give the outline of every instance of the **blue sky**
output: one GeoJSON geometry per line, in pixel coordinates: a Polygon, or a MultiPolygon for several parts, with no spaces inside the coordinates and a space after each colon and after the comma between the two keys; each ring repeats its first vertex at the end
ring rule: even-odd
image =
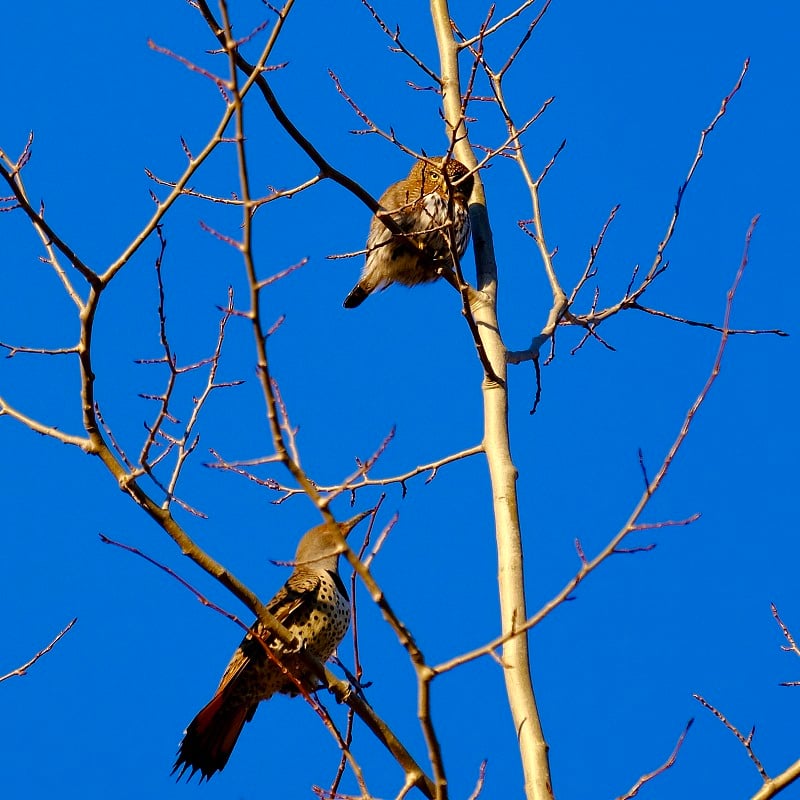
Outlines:
{"type": "MultiPolygon", "coordinates": [[[[688,718],[697,717],[675,767],[641,792],[642,797],[750,797],[760,782],[741,745],[690,696],[702,693],[746,733],[755,724],[754,748],[772,775],[800,757],[794,730],[800,694],[777,683],[799,678],[800,661],[783,652],[770,601],[800,636],[796,483],[798,365],[795,246],[798,212],[796,7],[788,3],[604,3],[555,1],[508,81],[509,101],[521,120],[553,94],[557,99],[524,140],[530,165],[541,169],[564,137],[568,143],[542,189],[544,219],[563,283],[572,286],[611,207],[623,205],[599,258],[601,303],[623,292],[635,263],[650,264],[703,129],[750,56],[751,72],[710,140],[667,255],[671,267],[646,296],[649,304],[677,315],[719,323],[751,218],[761,214],[732,318],[736,327],[787,329],[793,337],[733,337],[720,375],[646,520],[703,515],[695,525],[654,532],[655,551],[610,560],[531,635],[532,665],[558,798],[616,797],[667,757],[688,718]]],[[[23,663],[76,615],[79,624],[28,676],[4,682],[1,783],[6,795],[139,798],[309,796],[310,784],[329,785],[339,758],[333,742],[302,701],[277,698],[247,727],[226,770],[205,787],[175,785],[169,773],[182,730],[212,691],[241,633],[159,571],[99,541],[99,532],[132,544],[177,570],[212,599],[249,620],[249,613],[189,562],[94,460],[1,418],[4,564],[1,674],[23,663]]],[[[320,483],[336,482],[372,453],[395,424],[398,433],[374,473],[390,476],[479,442],[482,430],[479,364],[453,292],[445,285],[390,290],[351,312],[340,307],[361,265],[325,257],[362,248],[370,212],[328,181],[293,199],[266,207],[256,216],[256,256],[265,277],[308,256],[309,264],[270,290],[266,315],[287,320],[271,341],[271,364],[299,433],[303,464],[320,483]]],[[[34,130],[33,157],[24,174],[30,196],[86,262],[100,270],[117,257],[153,211],[144,167],[167,179],[178,176],[186,161],[178,137],[199,151],[223,111],[215,86],[147,47],[148,38],[214,70],[224,66],[204,52],[216,45],[197,13],[185,3],[15,5],[7,10],[0,148],[18,154],[34,130]]],[[[623,524],[641,491],[638,448],[654,473],[709,372],[718,335],[630,312],[602,326],[613,353],[592,342],[571,357],[577,333],[560,331],[555,361],[543,371],[543,402],[533,418],[531,364],[510,370],[510,421],[523,527],[529,610],[536,611],[579,567],[573,540],[595,554],[623,524]]],[[[289,65],[269,78],[285,109],[330,160],[376,195],[409,169],[409,159],[380,138],[349,134],[359,124],[326,75],[330,67],[370,116],[410,146],[434,154],[447,147],[434,96],[408,88],[427,79],[389,45],[363,6],[299,3],[273,59],[289,65]]],[[[380,520],[401,515],[373,570],[430,661],[441,661],[498,635],[498,609],[493,528],[486,464],[476,458],[443,469],[433,483],[410,482],[407,497],[390,488],[380,520]]],[[[291,559],[298,536],[319,518],[302,497],[276,506],[267,490],[203,466],[211,447],[234,459],[263,455],[270,448],[247,326],[231,321],[219,377],[246,383],[213,396],[201,421],[199,446],[178,493],[209,516],[205,521],[175,512],[197,542],[267,600],[286,577],[269,559],[291,559]]],[[[100,407],[123,446],[137,452],[153,405],[138,395],[163,388],[162,368],[133,362],[159,356],[154,263],[158,244],[151,240],[113,283],[98,314],[95,360],[100,407]]],[[[171,341],[183,364],[210,354],[228,285],[245,301],[245,276],[237,253],[200,229],[200,220],[235,237],[239,212],[185,199],[167,216],[164,270],[171,341]]],[[[522,779],[499,667],[487,658],[435,681],[434,708],[454,799],[470,795],[483,758],[489,759],[484,797],[521,796],[522,779]]],[[[0,215],[0,341],[43,347],[69,346],[77,333],[74,309],[39,258],[42,248],[20,212],[0,215]]],[[[508,348],[524,348],[546,319],[550,294],[536,252],[516,221],[530,216],[530,201],[512,163],[498,162],[484,174],[500,272],[499,318],[508,348]]],[[[370,701],[422,762],[426,753],[415,717],[413,672],[393,636],[362,595],[361,644],[370,701]]],[[[20,356],[0,362],[0,396],[30,415],[71,432],[81,432],[76,365],[67,358],[20,356]]],[[[297,185],[315,172],[254,95],[248,106],[250,168],[258,190],[297,185]]],[[[436,58],[426,3],[378,6],[420,58],[436,58]]],[[[375,796],[393,797],[403,776],[360,728],[355,747],[375,796]]],[[[237,189],[233,151],[217,154],[191,184],[223,195],[237,189]]],[[[482,104],[472,141],[490,145],[504,137],[501,121],[482,104]]],[[[267,14],[260,2],[241,2],[231,9],[241,35],[267,14]]],[[[474,31],[486,11],[482,3],[462,2],[451,9],[463,31],[474,31]]],[[[188,377],[176,395],[175,414],[185,418],[202,383],[188,377]]],[[[499,65],[520,34],[516,28],[492,42],[488,54],[499,65]]],[[[378,492],[364,492],[357,508],[375,503],[378,492]]],[[[351,663],[350,638],[340,652],[351,663]]]]}

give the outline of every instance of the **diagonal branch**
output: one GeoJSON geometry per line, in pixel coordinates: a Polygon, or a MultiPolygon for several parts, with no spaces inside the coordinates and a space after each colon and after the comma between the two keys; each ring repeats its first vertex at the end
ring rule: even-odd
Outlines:
{"type": "MultiPolygon", "coordinates": [[[[524,12],[528,8],[534,4],[537,0],[526,0],[515,9],[486,30],[483,34],[483,38],[490,36],[501,28],[524,12]]],[[[469,39],[465,40],[458,45],[459,49],[467,48],[473,45],[479,41],[480,35],[477,35],[469,39]]],[[[544,10],[549,6],[551,0],[547,0],[544,10]]],[[[541,11],[539,17],[545,12],[541,11]]]]}
{"type": "MultiPolygon", "coordinates": [[[[21,169],[28,160],[25,153],[14,166],[4,152],[0,150],[0,174],[12,191],[18,205],[28,217],[48,250],[53,244],[91,286],[96,286],[99,280],[97,275],[55,231],[44,218],[44,206],[38,211],[34,209],[27,196],[21,177],[21,169]]],[[[50,262],[58,272],[71,298],[79,308],[83,307],[77,294],[58,265],[58,261],[51,256],[50,262]]],[[[31,133],[25,152],[29,154],[29,147],[33,137],[31,133]]]]}
{"type": "Polygon", "coordinates": [[[729,103],[740,90],[749,68],[750,60],[746,59],[734,87],[723,99],[719,109],[713,119],[701,132],[699,142],[692,162],[685,178],[678,190],[676,201],[665,233],[657,248],[652,264],[638,286],[634,290],[633,286],[638,275],[638,265],[635,270],[624,296],[617,304],[598,310],[593,309],[588,313],[572,317],[567,323],[594,327],[606,319],[618,313],[623,309],[636,306],[639,300],[656,278],[667,269],[668,263],[664,263],[664,254],[673,237],[676,230],[684,196],[695,175],[700,162],[704,155],[704,147],[707,140],[727,111],[729,103]]]}
{"type": "MultiPolygon", "coordinates": [[[[242,315],[250,320],[257,363],[257,372],[264,398],[267,421],[277,460],[284,466],[318,510],[332,531],[339,532],[340,547],[354,568],[363,570],[363,566],[353,551],[347,545],[329,508],[330,499],[322,496],[301,465],[286,411],[276,389],[277,385],[270,371],[267,349],[269,331],[265,332],[262,322],[262,283],[259,279],[254,256],[252,214],[253,208],[245,131],[243,98],[238,83],[239,55],[227,16],[227,5],[222,1],[223,26],[217,34],[228,56],[230,72],[229,85],[231,103],[235,110],[235,142],[243,214],[241,230],[241,241],[236,243],[243,260],[244,270],[249,289],[250,308],[242,315]]],[[[375,714],[366,701],[345,682],[339,681],[323,667],[316,672],[329,686],[341,702],[345,702],[359,715],[405,771],[407,780],[412,781],[428,797],[433,797],[433,789],[429,779],[392,732],[375,714]]],[[[364,517],[365,513],[357,516],[356,521],[364,517]]],[[[247,80],[255,80],[254,74],[247,80]]],[[[290,0],[284,9],[291,6],[290,0]]],[[[344,743],[339,735],[340,745],[344,743]]]]}
{"type": "Polygon", "coordinates": [[[752,741],[755,731],[755,727],[752,728],[747,736],[744,736],[738,728],[730,722],[724,714],[699,694],[694,693],[692,696],[704,707],[710,711],[738,740],[746,750],[748,756],[755,766],[765,783],[771,780],[761,762],[754,752],[752,745],[752,741]]]}
{"type": "Polygon", "coordinates": [[[0,396],[0,417],[7,416],[19,422],[34,432],[52,438],[65,444],[69,444],[80,448],[87,452],[93,452],[92,444],[89,438],[76,436],[64,433],[57,428],[44,424],[33,418],[24,414],[13,407],[0,396]]]}
{"type": "Polygon", "coordinates": [[[71,629],[77,622],[77,618],[73,618],[68,624],[48,645],[39,651],[28,661],[19,667],[4,675],[0,676],[0,683],[13,677],[17,677],[26,675],[28,670],[42,657],[51,651],[55,646],[71,629]]]}
{"type": "MultiPolygon", "coordinates": [[[[226,108],[215,131],[205,146],[196,157],[190,159],[187,168],[176,182],[166,198],[159,200],[157,207],[150,219],[118,258],[108,267],[101,277],[102,284],[107,284],[131,258],[156,229],[169,209],[183,193],[192,176],[224,139],[226,130],[236,110],[235,104],[227,103],[226,108]]],[[[251,75],[239,89],[240,97],[244,97],[254,85],[256,76],[264,69],[282,28],[284,17],[280,17],[273,30],[259,58],[253,67],[251,75]]]]}
{"type": "Polygon", "coordinates": [[[766,780],[761,788],[752,796],[751,800],[770,800],[777,795],[784,789],[796,781],[800,778],[800,759],[799,759],[781,773],[773,778],[766,780]]]}
{"type": "Polygon", "coordinates": [[[397,25],[393,33],[389,27],[373,7],[365,0],[361,0],[362,4],[367,9],[383,32],[392,40],[395,46],[394,50],[405,55],[414,63],[431,79],[437,84],[441,84],[441,80],[438,75],[400,41],[400,29],[397,25]]]}
{"type": "Polygon", "coordinates": [[[675,764],[679,752],[694,721],[693,717],[688,722],[681,734],[671,754],[663,764],[651,772],[641,776],[628,792],[618,797],[617,800],[632,800],[643,786],[670,768],[675,764]]]}
{"type": "MultiPolygon", "coordinates": [[[[623,549],[622,544],[631,534],[645,527],[639,521],[652,498],[663,484],[673,462],[689,433],[696,415],[706,399],[720,372],[723,357],[728,342],[733,302],[745,268],[748,262],[750,241],[759,217],[755,217],[751,222],[746,234],[743,254],[732,284],[727,293],[722,333],[718,350],[708,377],[702,389],[686,413],[681,427],[655,475],[649,479],[638,501],[625,524],[593,559],[587,559],[579,545],[578,552],[581,562],[581,568],[554,597],[541,607],[538,612],[521,623],[513,620],[509,629],[487,644],[455,657],[433,668],[438,675],[477,658],[493,653],[499,648],[535,626],[571,597],[574,590],[593,572],[614,555],[634,551],[623,549]]],[[[694,520],[696,516],[684,521],[649,524],[647,529],[685,524],[694,520]]]]}

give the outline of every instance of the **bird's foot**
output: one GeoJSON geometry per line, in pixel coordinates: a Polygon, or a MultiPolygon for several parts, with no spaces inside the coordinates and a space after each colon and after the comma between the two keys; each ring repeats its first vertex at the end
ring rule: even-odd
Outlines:
{"type": "Polygon", "coordinates": [[[364,699],[366,699],[364,690],[372,685],[372,681],[363,682],[358,679],[343,663],[337,656],[332,656],[330,660],[338,666],[344,673],[351,686],[355,689],[358,695],[364,699]]]}

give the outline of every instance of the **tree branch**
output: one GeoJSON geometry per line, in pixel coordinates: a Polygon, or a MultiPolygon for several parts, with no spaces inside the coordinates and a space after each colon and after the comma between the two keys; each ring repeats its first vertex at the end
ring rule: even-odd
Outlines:
{"type": "Polygon", "coordinates": [[[28,661],[19,667],[4,675],[0,676],[0,683],[13,677],[17,677],[26,675],[28,670],[42,657],[51,651],[54,647],[71,629],[77,622],[77,618],[73,618],[68,624],[48,645],[39,651],[28,661]]]}
{"type": "MultiPolygon", "coordinates": [[[[508,425],[508,406],[506,349],[501,336],[496,311],[498,274],[484,191],[479,173],[475,172],[470,208],[479,289],[486,294],[473,305],[474,318],[480,329],[484,348],[499,382],[483,381],[484,417],[484,445],[491,479],[498,559],[498,581],[503,632],[514,631],[516,620],[526,619],[525,592],[522,564],[522,547],[516,488],[517,471],[511,458],[508,425]]],[[[504,676],[507,694],[518,739],[525,778],[525,789],[528,800],[552,800],[553,794],[546,744],[533,691],[526,634],[511,637],[503,646],[504,676]]],[[[462,113],[458,61],[459,48],[453,36],[447,0],[431,0],[431,13],[441,62],[442,98],[447,132],[455,143],[454,155],[471,170],[477,168],[477,160],[469,143],[462,113]]]]}

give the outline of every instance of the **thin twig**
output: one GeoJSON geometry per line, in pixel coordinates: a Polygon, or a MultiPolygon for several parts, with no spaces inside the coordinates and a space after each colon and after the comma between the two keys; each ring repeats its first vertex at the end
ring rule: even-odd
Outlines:
{"type": "MultiPolygon", "coordinates": [[[[668,265],[664,260],[664,254],[674,235],[676,230],[684,196],[695,175],[700,162],[704,155],[704,147],[707,139],[727,112],[728,105],[741,88],[749,67],[750,60],[746,59],[733,89],[723,98],[719,109],[713,119],[701,132],[699,142],[692,162],[683,183],[679,188],[673,210],[664,235],[657,247],[655,255],[650,267],[636,288],[633,287],[640,269],[637,264],[624,297],[614,305],[598,310],[593,309],[587,314],[574,316],[567,323],[583,325],[590,323],[593,327],[624,309],[637,306],[640,299],[657,277],[664,273],[668,265]]],[[[657,313],[642,306],[639,310],[657,313]]],[[[677,317],[676,321],[693,324],[677,317]]],[[[670,318],[668,314],[658,313],[657,315],[670,318]]],[[[705,324],[699,323],[699,327],[712,327],[705,324]]]]}
{"type": "Polygon", "coordinates": [[[677,759],[678,754],[695,719],[691,718],[688,722],[681,734],[671,754],[663,764],[651,772],[641,776],[633,786],[624,795],[620,795],[616,800],[630,800],[637,795],[640,789],[647,783],[673,766],[677,759]]]}
{"type": "Polygon", "coordinates": [[[704,707],[710,711],[738,740],[742,745],[764,781],[769,782],[770,778],[759,759],[755,754],[752,747],[752,741],[755,731],[755,727],[751,728],[749,733],[746,737],[740,732],[738,728],[731,723],[724,714],[699,694],[693,693],[693,697],[704,707]]]}
{"type": "MultiPolygon", "coordinates": [[[[644,306],[637,302],[633,302],[627,306],[648,314],[673,321],[693,327],[700,327],[718,332],[722,332],[722,328],[709,322],[697,321],[675,315],[662,311],[644,306]]],[[[776,335],[782,337],[790,336],[787,332],[780,329],[732,329],[728,331],[728,335],[776,335]]]]}
{"type": "MultiPolygon", "coordinates": [[[[490,36],[509,22],[516,18],[537,1],[535,0],[526,0],[515,9],[484,32],[484,38],[490,36]]],[[[463,41],[457,46],[461,49],[467,48],[473,45],[477,42],[479,37],[477,36],[463,41]]],[[[549,5],[549,1],[546,5],[549,5]]]]}
{"type": "Polygon", "coordinates": [[[397,25],[393,33],[388,26],[373,7],[365,0],[361,0],[362,4],[365,6],[381,29],[393,42],[395,46],[394,51],[403,53],[437,84],[441,84],[441,80],[437,74],[400,41],[401,31],[397,25]]]}
{"type": "Polygon", "coordinates": [[[42,657],[51,651],[54,647],[71,629],[77,622],[77,618],[73,618],[68,624],[48,645],[39,651],[29,660],[24,664],[8,673],[0,677],[0,683],[13,677],[18,677],[26,675],[28,670],[42,657]]]}

